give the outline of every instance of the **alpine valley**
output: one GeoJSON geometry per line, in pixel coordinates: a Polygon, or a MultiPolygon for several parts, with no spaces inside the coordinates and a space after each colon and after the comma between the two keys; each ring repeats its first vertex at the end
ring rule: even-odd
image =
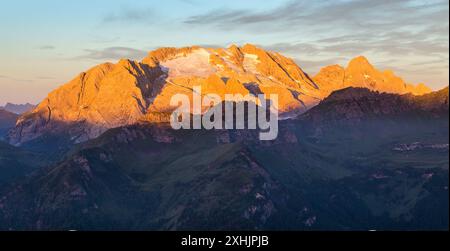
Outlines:
{"type": "Polygon", "coordinates": [[[289,57],[248,44],[241,47],[215,48],[192,47],[180,48],[162,48],[151,52],[140,62],[124,59],[116,63],[105,63],[92,68],[50,93],[41,103],[20,115],[0,108],[0,226],[1,230],[335,230],[449,230],[449,88],[433,91],[424,84],[408,84],[391,71],[376,69],[364,56],[356,57],[345,66],[334,65],[325,67],[315,76],[310,76],[289,57]],[[173,94],[185,94],[193,98],[193,87],[199,85],[206,94],[278,95],[280,116],[278,138],[272,141],[259,141],[259,130],[173,130],[168,122],[174,107],[169,104],[173,94]]]}

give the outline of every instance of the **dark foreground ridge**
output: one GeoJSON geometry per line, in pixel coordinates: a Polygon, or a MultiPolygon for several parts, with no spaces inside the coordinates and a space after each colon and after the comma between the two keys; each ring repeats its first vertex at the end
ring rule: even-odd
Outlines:
{"type": "MultiPolygon", "coordinates": [[[[4,185],[0,193],[0,229],[5,230],[366,230],[448,230],[448,157],[448,90],[418,97],[382,94],[361,89],[347,89],[333,94],[307,113],[295,119],[280,121],[280,132],[277,140],[268,142],[258,141],[257,131],[237,130],[185,130],[175,131],[163,124],[138,124],[109,130],[98,138],[79,145],[67,152],[62,159],[51,160],[54,164],[41,168],[16,182],[4,185]]],[[[6,165],[2,173],[15,166],[6,165]]]]}

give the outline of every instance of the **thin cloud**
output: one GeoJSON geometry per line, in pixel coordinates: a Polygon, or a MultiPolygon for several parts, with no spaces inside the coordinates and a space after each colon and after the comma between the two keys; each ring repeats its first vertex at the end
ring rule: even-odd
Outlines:
{"type": "Polygon", "coordinates": [[[13,81],[22,82],[33,82],[33,80],[29,79],[25,79],[17,78],[5,75],[0,75],[0,79],[4,79],[13,81]]]}
{"type": "Polygon", "coordinates": [[[38,76],[37,79],[42,80],[54,80],[55,78],[54,77],[42,76],[38,76]]]}
{"type": "Polygon", "coordinates": [[[272,51],[281,52],[293,55],[303,55],[301,56],[310,55],[317,55],[319,52],[321,48],[317,45],[312,43],[290,43],[284,42],[286,43],[278,43],[265,46],[263,45],[261,46],[265,48],[272,51]]]}
{"type": "Polygon", "coordinates": [[[103,60],[118,60],[124,58],[136,60],[136,59],[140,59],[146,56],[148,52],[143,50],[136,49],[127,47],[109,47],[107,48],[94,50],[92,49],[86,49],[86,54],[80,56],[75,59],[82,59],[103,60]]]}
{"type": "Polygon", "coordinates": [[[151,9],[142,9],[144,10],[138,9],[125,8],[115,13],[110,13],[105,16],[102,21],[102,23],[108,23],[121,22],[132,23],[130,22],[136,23],[140,23],[144,22],[147,23],[156,20],[155,17],[156,13],[151,9]]]}
{"type": "Polygon", "coordinates": [[[308,68],[307,72],[312,76],[317,72],[310,70],[309,69],[317,69],[322,68],[326,66],[333,65],[338,65],[336,64],[344,65],[348,59],[344,57],[336,57],[338,58],[333,58],[321,60],[308,60],[301,58],[295,58],[295,61],[305,70],[308,68]]]}
{"type": "Polygon", "coordinates": [[[51,45],[44,45],[37,48],[40,50],[52,50],[56,49],[56,47],[51,45]]]}

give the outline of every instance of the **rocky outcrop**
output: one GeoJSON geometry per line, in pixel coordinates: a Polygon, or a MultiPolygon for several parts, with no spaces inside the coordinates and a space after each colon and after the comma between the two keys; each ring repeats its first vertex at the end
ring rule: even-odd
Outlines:
{"type": "Polygon", "coordinates": [[[324,96],[328,96],[331,92],[348,87],[362,87],[381,92],[401,94],[411,93],[415,95],[420,95],[430,93],[432,90],[423,84],[416,85],[409,84],[399,77],[395,75],[393,71],[389,70],[381,71],[377,69],[362,55],[351,60],[346,68],[338,65],[329,66],[322,69],[313,79],[323,92],[324,96]]]}

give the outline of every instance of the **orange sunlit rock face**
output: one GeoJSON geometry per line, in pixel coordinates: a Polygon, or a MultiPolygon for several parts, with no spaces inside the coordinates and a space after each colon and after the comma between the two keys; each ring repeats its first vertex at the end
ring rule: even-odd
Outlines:
{"type": "Polygon", "coordinates": [[[77,143],[96,137],[108,129],[135,123],[142,120],[159,122],[167,119],[167,114],[175,108],[170,106],[171,97],[178,93],[192,95],[193,86],[201,86],[203,94],[215,93],[222,97],[226,94],[268,94],[278,94],[278,108],[281,113],[301,113],[316,105],[332,92],[349,86],[364,87],[378,91],[401,94],[410,92],[416,95],[430,92],[429,88],[422,84],[415,86],[406,83],[390,71],[381,72],[376,69],[363,57],[354,58],[345,69],[338,65],[325,67],[312,79],[291,59],[278,53],[266,51],[253,45],[248,44],[242,47],[233,45],[228,48],[215,49],[198,47],[174,48],[162,48],[151,52],[140,62],[132,61],[124,59],[115,64],[107,63],[99,65],[81,74],[71,81],[52,92],[31,112],[22,116],[19,120],[15,129],[10,132],[8,137],[11,143],[18,145],[48,132],[59,131],[67,131],[77,143]],[[67,130],[67,126],[76,124],[76,130],[67,130]]]}
{"type": "Polygon", "coordinates": [[[400,94],[411,93],[415,95],[421,95],[431,92],[431,89],[423,84],[416,85],[409,84],[399,77],[395,75],[393,71],[390,70],[380,71],[370,64],[368,60],[362,55],[351,60],[346,68],[336,65],[324,67],[313,79],[319,86],[326,97],[333,91],[348,87],[362,87],[382,92],[400,94]]]}

